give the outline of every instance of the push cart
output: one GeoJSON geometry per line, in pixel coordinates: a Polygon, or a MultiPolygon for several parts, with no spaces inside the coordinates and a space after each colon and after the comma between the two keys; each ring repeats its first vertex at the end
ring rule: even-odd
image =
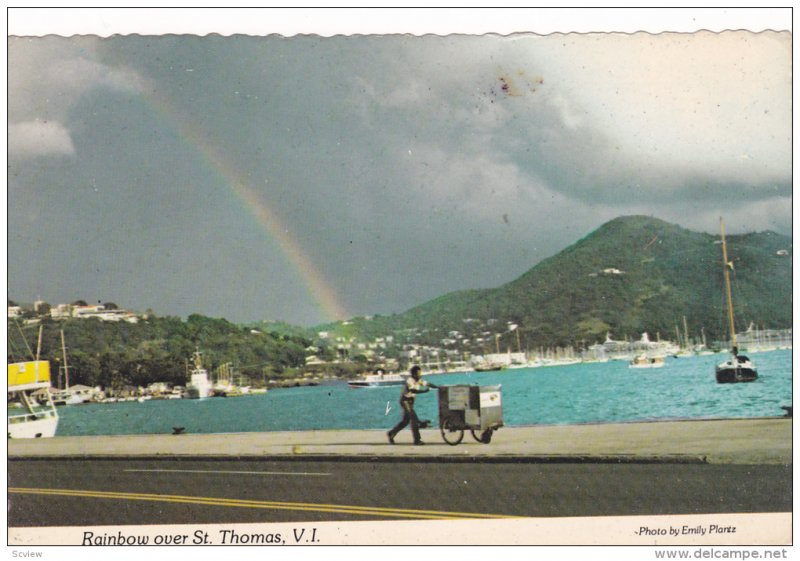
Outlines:
{"type": "Polygon", "coordinates": [[[487,386],[467,385],[438,386],[439,417],[441,434],[445,442],[451,445],[457,445],[463,440],[465,430],[469,429],[474,438],[479,442],[486,444],[490,443],[494,431],[503,426],[501,389],[500,385],[487,386]]]}

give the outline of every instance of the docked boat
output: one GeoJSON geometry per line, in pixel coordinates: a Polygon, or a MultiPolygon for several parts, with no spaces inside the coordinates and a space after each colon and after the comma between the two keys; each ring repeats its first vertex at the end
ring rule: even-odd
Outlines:
{"type": "Polygon", "coordinates": [[[48,361],[39,360],[8,364],[8,408],[8,438],[18,439],[27,438],[49,438],[55,436],[58,424],[59,418],[49,390],[50,386],[50,365],[48,361]]]}
{"type": "Polygon", "coordinates": [[[63,370],[65,387],[61,389],[51,387],[49,390],[51,394],[52,401],[57,406],[82,404],[93,400],[96,392],[95,389],[84,385],[70,385],[68,359],[65,341],[64,332],[62,329],[60,333],[61,338],[63,365],[63,370]]]}
{"type": "Polygon", "coordinates": [[[408,374],[392,373],[385,373],[380,370],[374,374],[368,375],[361,379],[357,380],[348,381],[348,385],[352,388],[365,388],[374,387],[397,386],[405,385],[408,374]]]}
{"type": "Polygon", "coordinates": [[[71,386],[62,390],[56,390],[51,387],[52,398],[55,405],[76,405],[93,401],[97,391],[94,388],[79,384],[71,386]]]}
{"type": "Polygon", "coordinates": [[[209,379],[207,370],[203,367],[202,360],[202,353],[197,350],[194,354],[195,368],[191,371],[190,380],[185,389],[184,393],[184,397],[190,399],[204,399],[210,396],[212,391],[212,384],[209,379]]]}
{"type": "Polygon", "coordinates": [[[645,368],[659,368],[664,366],[665,364],[664,358],[659,356],[655,357],[649,357],[645,355],[639,355],[629,362],[629,368],[634,368],[638,369],[645,368]]]}
{"type": "Polygon", "coordinates": [[[723,265],[728,315],[731,340],[731,357],[726,361],[716,366],[715,373],[717,383],[734,383],[755,381],[758,377],[757,369],[748,357],[739,354],[736,338],[730,278],[728,270],[729,264],[723,222],[720,218],[721,232],[721,242],[723,254],[723,265]]]}

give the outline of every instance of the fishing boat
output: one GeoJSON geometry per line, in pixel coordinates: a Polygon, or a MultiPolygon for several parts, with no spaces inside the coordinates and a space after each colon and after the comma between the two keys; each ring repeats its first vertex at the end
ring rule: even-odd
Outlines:
{"type": "Polygon", "coordinates": [[[629,368],[641,369],[642,368],[660,368],[665,365],[664,358],[659,356],[653,357],[649,357],[645,355],[639,355],[629,362],[629,368]]]}
{"type": "Polygon", "coordinates": [[[212,388],[212,384],[209,379],[207,370],[203,367],[202,360],[202,353],[196,350],[194,357],[195,368],[191,371],[190,380],[185,389],[184,397],[190,399],[205,399],[211,395],[212,388]]]}
{"type": "Polygon", "coordinates": [[[723,222],[720,218],[721,234],[721,242],[723,254],[723,266],[728,316],[731,339],[731,357],[726,361],[716,366],[715,373],[717,383],[728,383],[751,382],[758,378],[757,369],[748,357],[739,354],[736,338],[730,278],[728,270],[732,265],[728,260],[727,249],[723,222]]]}
{"type": "Polygon", "coordinates": [[[357,380],[348,381],[348,386],[352,388],[366,388],[375,387],[398,386],[404,385],[409,375],[407,374],[393,373],[385,373],[381,370],[378,370],[375,374],[367,375],[364,378],[357,380]]]}
{"type": "Polygon", "coordinates": [[[39,360],[8,364],[8,425],[8,438],[18,439],[27,438],[47,438],[54,437],[57,429],[59,418],[49,390],[50,386],[50,365],[48,361],[39,360]]]}

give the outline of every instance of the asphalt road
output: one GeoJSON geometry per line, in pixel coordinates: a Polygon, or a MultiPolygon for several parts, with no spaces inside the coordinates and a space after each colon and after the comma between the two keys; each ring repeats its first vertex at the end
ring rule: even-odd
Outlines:
{"type": "Polygon", "coordinates": [[[274,461],[232,458],[213,460],[145,460],[113,459],[9,460],[8,465],[8,526],[13,527],[274,522],[490,518],[499,517],[562,517],[769,512],[791,512],[792,471],[790,465],[638,463],[433,463],[354,461],[274,461]]]}

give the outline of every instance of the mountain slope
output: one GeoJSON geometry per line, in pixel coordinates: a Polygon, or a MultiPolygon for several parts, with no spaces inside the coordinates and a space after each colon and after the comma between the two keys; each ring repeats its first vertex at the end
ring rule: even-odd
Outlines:
{"type": "MultiPolygon", "coordinates": [[[[701,329],[710,340],[728,338],[724,303],[722,257],[719,236],[694,232],[651,217],[629,216],[612,220],[558,254],[543,261],[515,280],[495,289],[461,291],[445,295],[401,314],[358,323],[360,328],[374,333],[414,329],[432,344],[449,331],[469,331],[469,326],[496,325],[493,332],[498,332],[509,322],[518,324],[526,346],[584,344],[603,340],[608,331],[616,338],[637,337],[645,331],[654,336],[675,339],[676,326],[683,326],[684,316],[692,336],[700,337],[701,329]]],[[[792,326],[791,299],[791,238],[770,232],[727,237],[729,258],[734,264],[732,278],[738,331],[743,331],[751,321],[763,328],[792,326]]]]}

